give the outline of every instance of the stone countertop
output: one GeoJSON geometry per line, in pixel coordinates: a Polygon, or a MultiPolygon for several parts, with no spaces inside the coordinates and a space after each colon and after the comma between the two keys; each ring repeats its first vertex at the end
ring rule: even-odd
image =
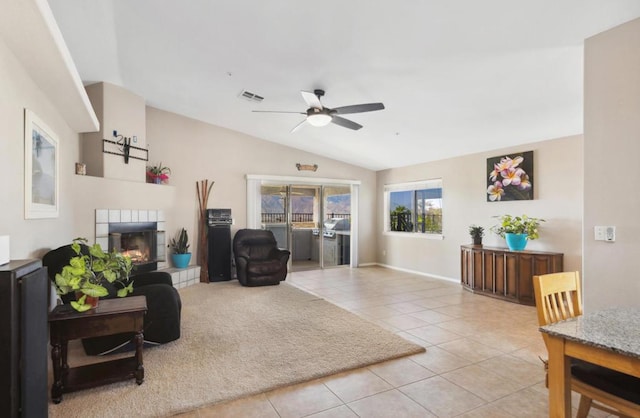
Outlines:
{"type": "Polygon", "coordinates": [[[576,318],[541,327],[540,331],[553,336],[557,336],[589,345],[616,352],[632,357],[640,358],[640,308],[612,308],[583,315],[576,318]]]}

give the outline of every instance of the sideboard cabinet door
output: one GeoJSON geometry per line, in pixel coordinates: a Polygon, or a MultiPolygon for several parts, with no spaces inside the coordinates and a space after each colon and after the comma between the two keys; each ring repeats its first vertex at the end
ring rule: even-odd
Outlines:
{"type": "Polygon", "coordinates": [[[535,305],[532,280],[534,275],[538,275],[559,272],[563,270],[563,253],[528,251],[511,251],[507,249],[468,245],[462,245],[461,250],[461,283],[464,288],[475,293],[487,295],[522,304],[535,305]]]}
{"type": "Polygon", "coordinates": [[[472,279],[472,275],[471,271],[473,270],[473,266],[471,265],[472,255],[472,250],[467,248],[461,248],[461,278],[463,286],[469,288],[473,287],[472,279]]]}

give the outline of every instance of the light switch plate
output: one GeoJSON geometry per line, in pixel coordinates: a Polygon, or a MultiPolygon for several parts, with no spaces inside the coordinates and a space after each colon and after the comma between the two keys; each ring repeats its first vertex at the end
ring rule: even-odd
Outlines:
{"type": "Polygon", "coordinates": [[[603,226],[594,226],[594,239],[598,241],[604,241],[605,237],[605,227],[603,226]]]}

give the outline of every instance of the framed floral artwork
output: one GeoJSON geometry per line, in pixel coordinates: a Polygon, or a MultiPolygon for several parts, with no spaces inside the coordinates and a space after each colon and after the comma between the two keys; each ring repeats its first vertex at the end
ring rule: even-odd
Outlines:
{"type": "Polygon", "coordinates": [[[50,128],[31,111],[25,108],[25,131],[24,135],[25,157],[25,219],[44,218],[54,218],[58,217],[59,200],[58,187],[59,182],[58,173],[59,156],[58,151],[58,138],[50,128]]]}
{"type": "Polygon", "coordinates": [[[510,201],[517,200],[533,200],[534,182],[534,178],[533,151],[517,153],[489,158],[487,160],[487,186],[486,193],[488,202],[510,201]]]}

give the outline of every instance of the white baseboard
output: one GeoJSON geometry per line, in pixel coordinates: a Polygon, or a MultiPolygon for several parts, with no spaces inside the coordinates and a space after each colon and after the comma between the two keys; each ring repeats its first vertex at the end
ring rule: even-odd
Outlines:
{"type": "Polygon", "coordinates": [[[405,272],[418,275],[437,279],[455,283],[460,283],[460,280],[458,279],[448,277],[424,272],[407,269],[385,264],[379,263],[371,263],[376,265],[394,270],[405,272]]]}

